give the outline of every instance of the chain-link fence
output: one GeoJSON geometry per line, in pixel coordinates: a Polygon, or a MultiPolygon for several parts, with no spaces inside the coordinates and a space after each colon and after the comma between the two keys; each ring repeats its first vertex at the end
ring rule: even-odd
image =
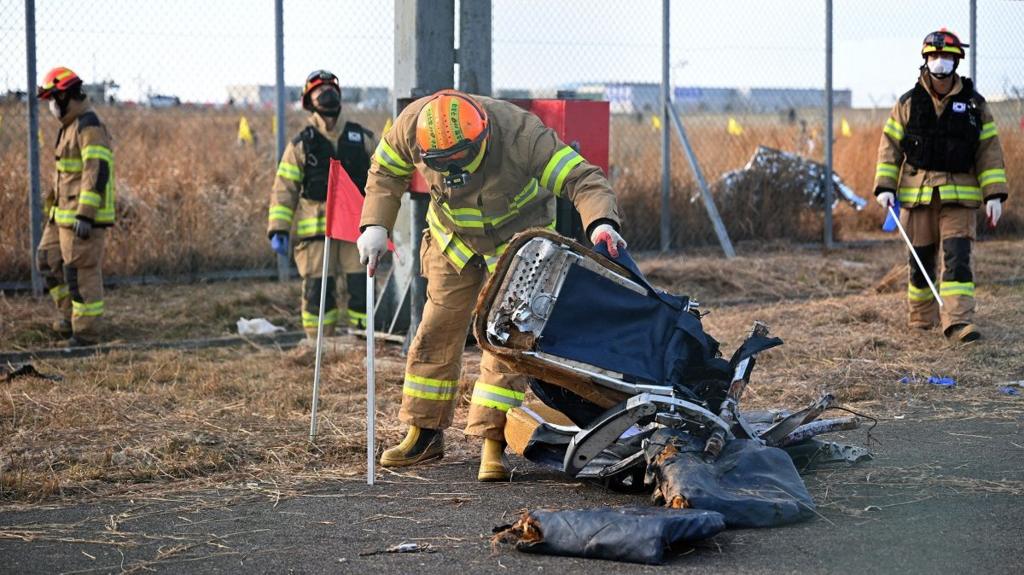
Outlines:
{"type": "MultiPolygon", "coordinates": [[[[85,78],[98,111],[113,133],[120,220],[110,239],[106,270],[114,275],[274,267],[265,238],[266,209],[275,163],[275,17],[273,1],[81,2],[35,0],[37,79],[26,83],[25,2],[0,0],[0,195],[5,209],[0,210],[0,280],[27,280],[30,267],[25,95],[49,68],[64,64],[85,78]]],[[[770,1],[736,0],[723,3],[671,3],[669,69],[670,92],[733,239],[821,238],[822,211],[808,195],[821,186],[778,186],[778,174],[763,171],[757,179],[742,171],[762,146],[821,163],[825,148],[826,3],[819,0],[770,1]]],[[[493,3],[493,89],[499,98],[554,97],[562,93],[610,101],[611,112],[610,176],[621,199],[629,238],[635,249],[659,247],[662,131],[672,129],[660,116],[662,61],[662,1],[623,2],[508,0],[493,3]]],[[[853,192],[870,199],[877,141],[889,106],[914,82],[922,36],[944,25],[970,40],[970,0],[892,2],[839,0],[834,3],[834,167],[853,192]]],[[[394,96],[394,3],[284,1],[284,74],[289,102],[286,135],[292,137],[305,114],[294,105],[306,75],[318,67],[332,70],[342,79],[346,114],[378,133],[388,117],[394,96]]],[[[977,5],[977,38],[959,72],[967,74],[976,47],[978,85],[996,113],[1013,191],[1018,188],[1024,109],[1024,67],[1015,51],[1016,32],[1024,22],[1024,3],[994,0],[977,5]]],[[[716,241],[681,146],[672,133],[670,211],[673,248],[716,241]]],[[[837,215],[838,239],[876,228],[881,218],[873,204],[860,213],[844,202],[837,215]]],[[[57,125],[40,107],[42,187],[52,185],[51,148],[57,125]]]]}

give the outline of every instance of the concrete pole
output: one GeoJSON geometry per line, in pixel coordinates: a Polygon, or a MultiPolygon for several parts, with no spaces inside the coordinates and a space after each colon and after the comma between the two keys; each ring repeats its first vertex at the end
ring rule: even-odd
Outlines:
{"type": "Polygon", "coordinates": [[[971,53],[970,62],[970,76],[974,84],[975,90],[977,87],[977,63],[978,59],[977,44],[977,0],[970,0],[970,22],[969,27],[970,41],[969,41],[971,53]]]}
{"type": "MultiPolygon", "coordinates": [[[[274,4],[275,14],[275,56],[276,88],[275,107],[277,131],[276,136],[276,148],[275,167],[284,153],[286,142],[286,132],[287,128],[285,116],[286,96],[284,73],[284,45],[283,22],[283,0],[275,0],[274,4]]],[[[290,270],[290,257],[282,255],[277,255],[278,280],[282,282],[289,280],[290,270]]]]}
{"type": "Polygon", "coordinates": [[[491,60],[492,56],[492,11],[491,0],[460,0],[459,5],[459,47],[457,53],[459,68],[458,81],[459,89],[469,93],[490,96],[492,92],[491,60]]]}
{"type": "Polygon", "coordinates": [[[663,0],[662,7],[662,77],[661,144],[662,178],[660,223],[660,251],[667,252],[671,247],[671,230],[670,226],[671,216],[671,208],[670,199],[671,183],[670,150],[671,142],[669,128],[670,121],[668,108],[672,105],[670,95],[670,66],[669,62],[670,54],[670,13],[669,0],[663,0]]]}
{"type": "Polygon", "coordinates": [[[826,54],[825,93],[826,100],[825,135],[824,190],[824,242],[826,250],[834,248],[833,229],[833,216],[832,209],[834,201],[833,184],[833,106],[834,102],[833,93],[833,55],[832,51],[833,33],[833,0],[826,0],[825,50],[826,54]]]}
{"type": "MultiPolygon", "coordinates": [[[[395,114],[399,113],[404,103],[454,85],[455,47],[454,0],[395,0],[395,64],[394,95],[396,99],[395,114]]],[[[426,281],[421,277],[418,257],[429,199],[426,194],[414,193],[410,197],[410,252],[408,256],[411,261],[410,312],[410,325],[406,345],[414,338],[420,322],[426,297],[426,281]]]]}
{"type": "Polygon", "coordinates": [[[37,83],[35,21],[35,0],[25,0],[26,53],[26,69],[27,77],[26,88],[28,107],[27,111],[28,129],[27,135],[29,180],[28,192],[29,197],[31,282],[33,294],[39,297],[43,292],[43,284],[41,276],[35,264],[35,255],[42,236],[42,220],[40,191],[38,102],[35,89],[37,83]]]}

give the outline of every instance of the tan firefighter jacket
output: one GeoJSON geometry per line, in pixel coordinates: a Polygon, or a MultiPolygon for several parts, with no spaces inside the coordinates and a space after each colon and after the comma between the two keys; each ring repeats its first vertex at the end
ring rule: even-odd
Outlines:
{"type": "Polygon", "coordinates": [[[482,256],[491,272],[511,236],[528,228],[552,225],[555,215],[555,198],[565,194],[575,205],[587,230],[598,220],[607,219],[618,225],[620,220],[615,196],[601,171],[564,143],[534,115],[511,103],[474,95],[488,115],[490,130],[484,159],[465,186],[451,190],[443,183],[443,174],[426,168],[417,149],[415,134],[417,115],[430,97],[417,100],[404,109],[379,144],[371,163],[360,226],[379,225],[391,230],[394,223],[402,194],[407,190],[413,171],[417,169],[431,187],[427,221],[433,242],[460,271],[474,255],[482,256]]]}
{"type": "MultiPolygon", "coordinates": [[[[295,138],[287,144],[279,164],[272,190],[268,220],[268,237],[275,232],[290,233],[295,226],[295,237],[299,240],[322,237],[326,234],[326,203],[312,200],[302,196],[306,155],[305,144],[301,139],[295,138]]],[[[319,114],[311,113],[305,125],[314,127],[331,142],[336,151],[336,143],[346,122],[343,117],[339,117],[334,130],[328,131],[324,120],[319,114]]],[[[364,130],[363,141],[367,155],[372,155],[376,146],[376,141],[373,133],[364,130]]]]}
{"type": "Polygon", "coordinates": [[[113,225],[115,218],[115,203],[114,168],[109,134],[95,113],[88,105],[88,100],[71,100],[59,131],[55,149],[56,168],[54,189],[44,197],[44,204],[51,220],[63,227],[72,227],[77,217],[86,219],[101,227],[113,225]]]}
{"type": "MultiPolygon", "coordinates": [[[[984,201],[995,198],[1006,200],[1008,190],[1004,162],[994,119],[987,105],[982,101],[979,107],[982,125],[973,169],[963,173],[956,173],[922,170],[904,162],[905,157],[900,144],[904,137],[904,129],[910,118],[911,99],[908,93],[894,105],[884,127],[879,148],[876,168],[875,185],[876,194],[883,188],[896,190],[901,206],[906,207],[929,204],[933,194],[933,188],[938,188],[942,204],[955,204],[976,208],[984,201]]],[[[932,90],[926,76],[928,72],[922,72],[919,82],[931,97],[937,115],[941,116],[952,96],[960,92],[963,87],[962,79],[957,75],[950,93],[940,100],[932,90]]]]}

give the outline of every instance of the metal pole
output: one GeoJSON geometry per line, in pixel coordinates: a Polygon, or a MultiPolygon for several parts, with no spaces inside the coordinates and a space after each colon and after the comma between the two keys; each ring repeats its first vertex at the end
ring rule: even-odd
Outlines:
{"type": "Polygon", "coordinates": [[[894,210],[891,204],[887,206],[888,213],[895,223],[912,256],[918,267],[918,269],[923,275],[939,306],[943,307],[944,303],[929,274],[929,272],[923,265],[913,245],[900,220],[899,216],[894,210]]]}
{"type": "Polygon", "coordinates": [[[977,62],[978,58],[977,45],[977,0],[970,0],[970,47],[971,51],[970,66],[970,77],[974,83],[974,87],[977,88],[977,62]]]}
{"type": "Polygon", "coordinates": [[[491,0],[461,0],[459,4],[459,45],[457,56],[459,67],[458,81],[459,89],[466,92],[488,96],[492,93],[491,45],[492,33],[491,27],[492,15],[491,0]]]}
{"type": "Polygon", "coordinates": [[[326,234],[324,242],[324,252],[322,265],[321,290],[318,317],[318,325],[316,342],[315,365],[309,441],[311,444],[316,439],[318,423],[317,418],[321,375],[323,330],[325,314],[326,296],[328,285],[331,237],[326,234]]]}
{"type": "Polygon", "coordinates": [[[367,393],[367,485],[373,485],[375,473],[375,342],[375,278],[370,272],[370,268],[367,268],[366,278],[367,306],[367,359],[366,363],[367,393]]]}
{"type": "MultiPolygon", "coordinates": [[[[286,147],[286,125],[285,116],[286,96],[284,76],[283,0],[275,0],[274,6],[275,12],[275,50],[276,84],[275,110],[276,116],[276,153],[275,163],[280,161],[286,147]]],[[[277,254],[278,280],[282,282],[289,280],[290,258],[286,255],[277,254]]]]}
{"type": "Polygon", "coordinates": [[[825,135],[824,198],[824,242],[826,250],[834,248],[833,231],[833,105],[833,58],[832,49],[833,33],[832,29],[833,19],[833,0],[826,0],[826,22],[825,43],[826,61],[825,90],[826,102],[825,135]]]}
{"type": "Polygon", "coordinates": [[[711,221],[720,244],[727,258],[735,258],[735,251],[715,204],[711,193],[685,131],[677,111],[674,106],[668,106],[667,108],[690,165],[698,184],[706,210],[711,221]]]}
{"type": "Polygon", "coordinates": [[[31,282],[33,294],[39,297],[43,292],[43,284],[41,276],[35,264],[35,256],[42,236],[42,219],[40,193],[38,100],[34,88],[37,84],[36,73],[35,0],[25,0],[26,51],[26,66],[27,78],[26,87],[28,107],[28,132],[27,136],[29,181],[28,190],[29,197],[30,241],[31,282]]]}
{"type": "Polygon", "coordinates": [[[668,127],[669,123],[668,109],[671,104],[670,95],[670,66],[669,62],[670,54],[670,15],[669,0],[663,0],[662,9],[662,121],[661,147],[662,179],[660,225],[660,251],[665,252],[671,248],[671,233],[670,224],[671,220],[670,207],[671,175],[670,160],[670,150],[671,142],[668,127]]]}

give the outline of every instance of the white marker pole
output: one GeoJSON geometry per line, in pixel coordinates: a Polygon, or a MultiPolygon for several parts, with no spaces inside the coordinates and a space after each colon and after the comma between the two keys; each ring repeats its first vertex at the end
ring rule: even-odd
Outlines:
{"type": "Polygon", "coordinates": [[[367,347],[366,367],[367,389],[367,485],[373,485],[375,472],[374,466],[375,460],[375,320],[374,316],[375,298],[375,281],[368,265],[367,269],[366,282],[367,321],[366,325],[367,347]]]}
{"type": "Polygon", "coordinates": [[[887,206],[889,214],[895,222],[919,269],[923,275],[939,306],[942,307],[944,304],[939,294],[928,273],[925,269],[915,250],[913,245],[900,221],[899,217],[895,212],[891,204],[887,206]]]}
{"type": "Polygon", "coordinates": [[[322,357],[322,344],[326,297],[329,257],[331,245],[331,237],[326,235],[324,245],[324,254],[322,267],[320,303],[319,303],[318,326],[316,344],[315,367],[309,441],[314,443],[317,433],[317,418],[322,357]]]}

